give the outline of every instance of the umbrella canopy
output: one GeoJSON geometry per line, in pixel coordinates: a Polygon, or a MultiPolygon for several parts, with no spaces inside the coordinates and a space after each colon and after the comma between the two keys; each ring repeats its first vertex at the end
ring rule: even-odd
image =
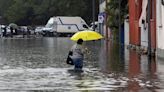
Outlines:
{"type": "Polygon", "coordinates": [[[9,26],[10,27],[14,28],[12,29],[17,29],[18,27],[18,25],[14,23],[10,23],[9,26]]]}
{"type": "Polygon", "coordinates": [[[81,31],[74,34],[71,38],[71,40],[76,41],[79,39],[83,39],[84,41],[97,40],[103,38],[103,36],[97,32],[89,30],[83,30],[85,31],[81,31]]]}

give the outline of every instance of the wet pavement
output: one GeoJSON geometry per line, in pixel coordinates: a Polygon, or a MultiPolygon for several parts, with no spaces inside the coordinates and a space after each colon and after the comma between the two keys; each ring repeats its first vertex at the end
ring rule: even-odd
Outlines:
{"type": "Polygon", "coordinates": [[[74,42],[65,37],[61,38],[38,38],[32,39],[10,38],[1,38],[0,41],[0,92],[164,92],[164,60],[156,58],[148,59],[146,55],[141,55],[135,51],[129,50],[122,46],[119,46],[118,44],[111,41],[107,42],[103,41],[104,40],[86,42],[84,45],[88,48],[90,52],[85,56],[83,72],[77,72],[73,71],[73,66],[65,64],[66,58],[69,50],[74,43],[74,42]]]}

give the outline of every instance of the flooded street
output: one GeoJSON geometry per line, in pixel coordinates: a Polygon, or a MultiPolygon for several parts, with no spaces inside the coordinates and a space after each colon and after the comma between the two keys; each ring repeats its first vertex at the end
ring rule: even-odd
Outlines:
{"type": "Polygon", "coordinates": [[[163,59],[153,58],[149,61],[146,55],[141,55],[134,51],[126,49],[113,42],[95,41],[86,42],[84,45],[88,48],[90,52],[85,56],[84,65],[84,72],[81,73],[72,71],[73,66],[66,64],[66,60],[68,52],[71,46],[75,43],[68,38],[37,38],[33,39],[9,38],[2,38],[0,41],[0,92],[164,92],[164,63],[163,59]]]}

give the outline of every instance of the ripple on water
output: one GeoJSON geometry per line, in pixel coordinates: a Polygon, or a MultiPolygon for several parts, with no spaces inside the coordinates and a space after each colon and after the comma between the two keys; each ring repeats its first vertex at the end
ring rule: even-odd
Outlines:
{"type": "Polygon", "coordinates": [[[106,79],[98,70],[94,69],[90,69],[92,70],[86,68],[83,70],[85,71],[80,73],[76,72],[71,72],[67,71],[71,69],[67,68],[39,68],[35,69],[23,68],[17,68],[15,69],[1,69],[0,72],[0,90],[53,90],[57,89],[68,90],[91,90],[114,90],[120,87],[123,87],[127,85],[127,81],[125,80],[120,80],[113,78],[108,78],[106,75],[106,79]]]}

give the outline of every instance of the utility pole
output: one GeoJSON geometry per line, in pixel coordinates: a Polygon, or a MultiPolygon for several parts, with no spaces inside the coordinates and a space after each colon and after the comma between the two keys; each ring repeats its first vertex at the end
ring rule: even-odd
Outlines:
{"type": "Polygon", "coordinates": [[[118,38],[119,42],[119,61],[122,61],[121,58],[122,60],[121,56],[122,52],[121,54],[122,49],[120,48],[122,48],[121,43],[121,0],[118,0],[118,2],[119,6],[118,4],[119,10],[119,16],[118,14],[119,18],[119,32],[118,30],[119,34],[119,38],[118,36],[119,40],[118,38]]]}
{"type": "MultiPolygon", "coordinates": [[[[105,17],[105,21],[106,29],[105,27],[106,33],[106,38],[108,41],[108,28],[107,24],[108,26],[107,22],[108,16],[106,11],[105,17]]],[[[106,6],[105,6],[107,10],[107,5],[108,1],[106,0],[105,1],[106,6]]]]}
{"type": "Polygon", "coordinates": [[[95,0],[92,0],[92,15],[93,21],[92,19],[93,27],[93,31],[95,31],[95,0]]]}
{"type": "Polygon", "coordinates": [[[151,56],[151,27],[150,29],[151,26],[150,24],[151,20],[150,22],[151,16],[151,0],[148,0],[148,56],[151,56]]]}
{"type": "Polygon", "coordinates": [[[119,44],[121,44],[121,0],[119,0],[119,44]]]}

